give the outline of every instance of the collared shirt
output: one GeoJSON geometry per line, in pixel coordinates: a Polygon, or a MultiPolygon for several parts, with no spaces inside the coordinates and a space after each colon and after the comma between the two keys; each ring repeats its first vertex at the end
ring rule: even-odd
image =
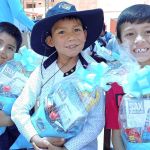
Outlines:
{"type": "MultiPolygon", "coordinates": [[[[48,95],[51,87],[64,79],[65,79],[74,75],[76,71],[75,71],[70,74],[66,76],[59,68],[57,65],[56,61],[49,66],[45,69],[42,65],[42,75],[41,72],[41,67],[39,66],[31,75],[23,91],[13,106],[12,111],[12,118],[19,130],[26,138],[29,142],[34,135],[38,134],[36,130],[34,128],[31,122],[29,112],[35,105],[38,97],[39,103],[48,95]]],[[[103,92],[101,92],[101,95],[99,103],[92,110],[89,114],[85,124],[82,131],[76,136],[72,138],[65,143],[65,147],[69,150],[97,150],[97,137],[100,133],[104,126],[105,119],[105,115],[104,98],[103,92]]],[[[78,60],[76,67],[76,68],[83,67],[80,60],[78,60]]]]}

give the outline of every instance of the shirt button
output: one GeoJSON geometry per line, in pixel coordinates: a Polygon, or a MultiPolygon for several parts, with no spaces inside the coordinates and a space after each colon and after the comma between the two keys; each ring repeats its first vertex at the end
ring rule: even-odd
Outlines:
{"type": "Polygon", "coordinates": [[[74,69],[71,69],[71,72],[74,72],[74,69]]]}
{"type": "Polygon", "coordinates": [[[66,76],[70,75],[68,74],[70,73],[65,73],[66,76]]]}

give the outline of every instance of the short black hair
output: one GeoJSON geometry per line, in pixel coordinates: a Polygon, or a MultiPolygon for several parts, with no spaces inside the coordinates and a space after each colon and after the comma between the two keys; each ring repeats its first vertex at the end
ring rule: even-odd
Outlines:
{"type": "Polygon", "coordinates": [[[20,31],[16,26],[11,23],[7,22],[0,22],[0,33],[5,32],[14,38],[16,42],[16,52],[18,52],[20,47],[21,47],[22,41],[22,36],[20,31]]]}
{"type": "Polygon", "coordinates": [[[150,23],[150,5],[144,4],[135,4],[137,5],[133,5],[123,10],[119,16],[117,22],[116,30],[117,32],[117,37],[122,43],[121,34],[121,25],[128,22],[129,23],[136,23],[138,24],[148,22],[146,23],[150,23]]]}

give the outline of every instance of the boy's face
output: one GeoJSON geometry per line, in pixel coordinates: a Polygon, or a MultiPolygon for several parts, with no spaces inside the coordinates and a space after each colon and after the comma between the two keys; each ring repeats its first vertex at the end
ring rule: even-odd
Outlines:
{"type": "Polygon", "coordinates": [[[16,51],[16,42],[14,38],[5,32],[1,32],[0,35],[0,64],[2,64],[13,58],[14,54],[16,51]]]}
{"type": "Polygon", "coordinates": [[[150,65],[150,23],[143,23],[139,24],[133,23],[124,23],[121,27],[121,37],[122,43],[128,46],[132,55],[134,56],[141,65],[150,65]]]}
{"type": "Polygon", "coordinates": [[[52,29],[52,38],[50,35],[47,39],[47,44],[52,47],[55,47],[57,52],[58,52],[58,56],[67,57],[76,57],[81,52],[84,47],[84,45],[86,41],[87,34],[85,30],[84,31],[82,25],[80,21],[76,19],[63,19],[65,20],[60,20],[55,23],[52,29]]]}

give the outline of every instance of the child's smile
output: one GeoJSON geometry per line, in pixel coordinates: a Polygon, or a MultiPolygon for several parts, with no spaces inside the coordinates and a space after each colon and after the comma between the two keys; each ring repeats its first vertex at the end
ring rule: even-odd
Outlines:
{"type": "Polygon", "coordinates": [[[79,53],[83,50],[86,39],[86,31],[83,29],[82,24],[78,19],[62,19],[64,20],[59,20],[59,21],[55,23],[52,29],[52,37],[49,36],[49,41],[51,42],[47,43],[52,47],[55,46],[56,50],[57,51],[59,56],[61,55],[62,56],[70,58],[71,57],[77,57],[79,53]]]}
{"type": "Polygon", "coordinates": [[[129,47],[131,54],[136,58],[139,63],[144,64],[150,64],[150,23],[138,23],[140,24],[135,23],[131,24],[132,23],[124,23],[122,26],[122,36],[121,34],[122,42],[124,43],[128,43],[126,44],[130,46],[129,47]]]}

